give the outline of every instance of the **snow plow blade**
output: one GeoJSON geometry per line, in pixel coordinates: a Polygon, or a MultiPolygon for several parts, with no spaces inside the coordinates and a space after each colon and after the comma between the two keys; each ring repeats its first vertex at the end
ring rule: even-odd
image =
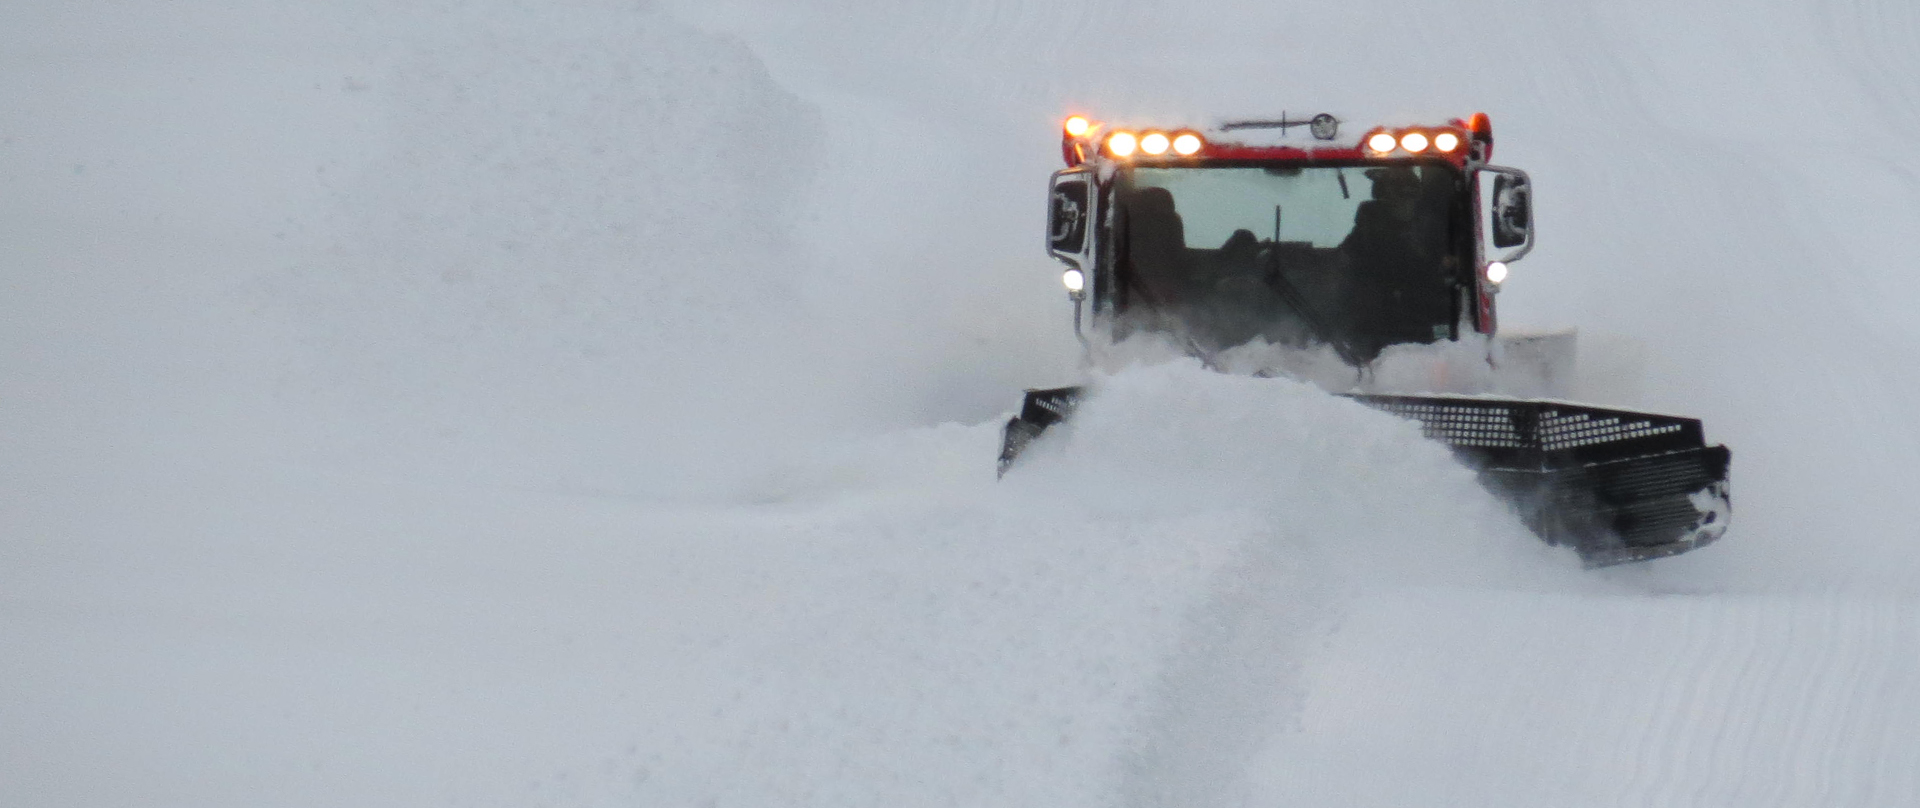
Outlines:
{"type": "MultiPolygon", "coordinates": [[[[1706,446],[1699,420],[1634,411],[1606,409],[1557,401],[1447,396],[1350,395],[1353,400],[1419,422],[1426,437],[1448,445],[1462,462],[1475,469],[1483,487],[1512,505],[1527,526],[1548,544],[1572,546],[1589,568],[1675,555],[1713,542],[1726,531],[1731,513],[1728,479],[1730,452],[1725,446],[1706,446]]],[[[1032,439],[1071,414],[1083,391],[1080,387],[1028,390],[1020,412],[1005,427],[998,471],[1003,474],[1032,439]]]]}

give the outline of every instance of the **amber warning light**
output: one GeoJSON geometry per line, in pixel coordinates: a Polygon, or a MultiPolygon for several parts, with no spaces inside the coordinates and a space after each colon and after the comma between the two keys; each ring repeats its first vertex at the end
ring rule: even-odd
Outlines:
{"type": "Polygon", "coordinates": [[[1097,147],[1109,157],[1125,159],[1138,156],[1151,157],[1192,157],[1201,153],[1206,145],[1202,135],[1190,130],[1167,131],[1149,130],[1141,131],[1115,130],[1099,135],[1104,125],[1080,115],[1072,115],[1061,121],[1065,139],[1063,143],[1069,165],[1077,165],[1089,157],[1086,151],[1097,147]]]}

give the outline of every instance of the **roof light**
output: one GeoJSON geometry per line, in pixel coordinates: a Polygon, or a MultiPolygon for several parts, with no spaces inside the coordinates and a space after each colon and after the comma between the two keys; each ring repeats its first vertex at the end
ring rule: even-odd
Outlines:
{"type": "Polygon", "coordinates": [[[1369,148],[1374,151],[1383,154],[1390,152],[1395,148],[1397,141],[1392,134],[1385,132],[1380,132],[1369,137],[1367,143],[1369,148]]]}
{"type": "Polygon", "coordinates": [[[1198,153],[1204,144],[1202,140],[1198,135],[1189,132],[1176,135],[1173,139],[1172,144],[1173,150],[1177,153],[1184,156],[1190,156],[1198,153]]]}
{"type": "Polygon", "coordinates": [[[1124,131],[1118,131],[1109,136],[1106,142],[1108,152],[1117,157],[1127,157],[1133,154],[1138,144],[1136,136],[1132,133],[1124,131]]]}
{"type": "Polygon", "coordinates": [[[1473,141],[1482,145],[1479,151],[1479,157],[1484,160],[1491,159],[1493,144],[1493,133],[1490,119],[1485,112],[1475,112],[1469,119],[1468,128],[1472,135],[1473,141]]]}
{"type": "Polygon", "coordinates": [[[1451,132],[1441,132],[1434,136],[1433,141],[1433,145],[1438,151],[1450,153],[1457,149],[1460,144],[1460,140],[1458,136],[1451,132]]]}
{"type": "Polygon", "coordinates": [[[1064,123],[1064,127],[1067,134],[1077,137],[1084,135],[1091,129],[1091,122],[1084,117],[1076,115],[1066,119],[1064,123]]]}
{"type": "Polygon", "coordinates": [[[1476,112],[1471,115],[1468,124],[1468,129],[1481,139],[1490,141],[1492,137],[1492,129],[1489,115],[1483,112],[1476,112]]]}
{"type": "Polygon", "coordinates": [[[1410,153],[1419,153],[1425,151],[1429,144],[1429,140],[1425,134],[1417,131],[1412,131],[1402,135],[1399,141],[1400,146],[1410,153]]]}
{"type": "Polygon", "coordinates": [[[1157,155],[1164,154],[1170,147],[1170,140],[1165,134],[1158,132],[1149,132],[1140,139],[1139,146],[1142,151],[1150,155],[1157,155]]]}
{"type": "Polygon", "coordinates": [[[1486,276],[1489,281],[1495,285],[1499,285],[1507,278],[1508,272],[1508,268],[1505,263],[1496,261],[1488,264],[1486,270],[1486,276]]]}

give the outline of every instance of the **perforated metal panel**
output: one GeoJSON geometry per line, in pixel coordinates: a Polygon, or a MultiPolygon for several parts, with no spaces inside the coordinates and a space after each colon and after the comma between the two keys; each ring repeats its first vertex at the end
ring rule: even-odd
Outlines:
{"type": "Polygon", "coordinates": [[[1560,465],[1602,462],[1619,457],[1679,450],[1702,445],[1698,420],[1653,414],[1595,408],[1549,401],[1495,400],[1440,396],[1430,397],[1353,395],[1355,400],[1420,422],[1425,436],[1459,448],[1491,450],[1502,459],[1516,463],[1537,462],[1560,465]]]}
{"type": "Polygon", "coordinates": [[[1497,405],[1434,402],[1401,398],[1359,397],[1362,401],[1376,407],[1420,422],[1426,437],[1458,446],[1530,448],[1533,444],[1527,432],[1517,423],[1512,407],[1497,405]]]}
{"type": "Polygon", "coordinates": [[[1539,427],[1541,448],[1548,451],[1578,447],[1621,440],[1630,440],[1680,432],[1683,428],[1682,424],[1669,422],[1657,423],[1650,419],[1633,419],[1618,417],[1597,417],[1585,412],[1564,413],[1556,409],[1546,409],[1541,412],[1539,427]]]}

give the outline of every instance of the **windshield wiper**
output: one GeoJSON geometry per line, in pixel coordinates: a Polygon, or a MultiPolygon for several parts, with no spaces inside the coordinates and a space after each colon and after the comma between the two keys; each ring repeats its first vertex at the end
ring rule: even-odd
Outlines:
{"type": "Polygon", "coordinates": [[[1283,275],[1278,254],[1279,245],[1277,239],[1274,248],[1268,252],[1268,281],[1280,298],[1296,311],[1313,336],[1327,343],[1346,364],[1358,368],[1365,366],[1352,349],[1331,330],[1307,301],[1303,294],[1283,275]]]}

